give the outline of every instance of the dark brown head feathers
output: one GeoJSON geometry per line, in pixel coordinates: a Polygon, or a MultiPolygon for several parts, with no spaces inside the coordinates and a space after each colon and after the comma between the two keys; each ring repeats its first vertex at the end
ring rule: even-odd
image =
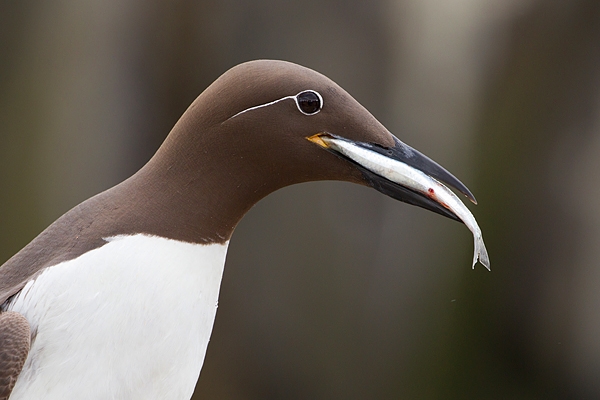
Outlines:
{"type": "Polygon", "coordinates": [[[363,176],[351,163],[324,150],[306,138],[319,133],[328,132],[351,140],[393,146],[394,138],[371,114],[340,87],[328,78],[305,67],[282,61],[261,60],[244,63],[227,71],[203,92],[184,113],[153,158],[135,175],[118,185],[82,203],[64,215],[0,268],[0,304],[23,287],[24,283],[44,268],[75,257],[104,244],[107,237],[141,233],[194,243],[222,243],[228,240],[240,219],[260,199],[279,188],[298,183],[317,180],[342,180],[365,184],[363,176]],[[317,93],[322,103],[318,112],[308,115],[300,109],[294,96],[308,90],[317,93]]]}

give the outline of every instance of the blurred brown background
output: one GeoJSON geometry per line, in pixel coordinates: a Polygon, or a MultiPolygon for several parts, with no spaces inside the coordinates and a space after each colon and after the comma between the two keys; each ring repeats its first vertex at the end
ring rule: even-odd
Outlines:
{"type": "Polygon", "coordinates": [[[296,62],[324,73],[348,90],[399,138],[441,163],[468,185],[481,204],[473,208],[490,252],[493,272],[470,268],[472,237],[464,226],[426,211],[398,203],[366,188],[333,182],[305,184],[281,190],[259,203],[241,222],[230,244],[216,325],[194,399],[600,399],[600,2],[596,0],[432,0],[316,1],[234,0],[16,1],[0,0],[0,263],[9,258],[51,222],[75,204],[129,176],[150,157],[190,102],[211,82],[232,65],[251,59],[274,58],[296,62]]]}

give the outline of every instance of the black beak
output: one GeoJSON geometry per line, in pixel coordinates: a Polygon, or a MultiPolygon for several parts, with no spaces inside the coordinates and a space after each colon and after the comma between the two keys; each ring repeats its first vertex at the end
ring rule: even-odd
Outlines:
{"type": "MultiPolygon", "coordinates": [[[[446,185],[454,188],[465,195],[469,200],[476,204],[475,198],[467,187],[449,172],[433,160],[394,137],[395,145],[391,148],[369,143],[356,142],[352,141],[352,145],[378,153],[390,159],[401,162],[413,168],[446,185]]],[[[331,147],[327,146],[328,150],[354,164],[362,173],[368,185],[381,192],[397,200],[410,204],[421,207],[460,222],[463,222],[455,213],[442,204],[412,188],[399,184],[377,174],[331,147]]],[[[325,135],[332,138],[349,142],[348,140],[332,134],[321,134],[321,139],[325,135]]]]}

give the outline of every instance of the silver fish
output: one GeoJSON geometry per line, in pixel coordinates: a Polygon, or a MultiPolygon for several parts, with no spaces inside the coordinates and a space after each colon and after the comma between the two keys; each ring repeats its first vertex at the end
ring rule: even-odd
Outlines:
{"type": "Polygon", "coordinates": [[[478,260],[490,271],[490,263],[487,251],[482,237],[482,233],[473,215],[460,199],[446,186],[434,178],[402,162],[384,156],[378,153],[356,145],[348,141],[328,136],[320,137],[329,147],[354,161],[373,172],[391,181],[415,191],[419,192],[437,202],[454,213],[457,217],[461,219],[473,234],[474,244],[473,269],[478,260]]]}

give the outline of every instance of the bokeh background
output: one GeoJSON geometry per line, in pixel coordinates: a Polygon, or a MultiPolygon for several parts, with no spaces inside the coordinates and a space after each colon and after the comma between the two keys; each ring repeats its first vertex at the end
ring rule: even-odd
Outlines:
{"type": "Polygon", "coordinates": [[[259,202],[241,222],[231,241],[215,327],[194,399],[600,399],[600,23],[599,0],[417,0],[323,1],[230,0],[18,1],[0,0],[0,263],[9,258],[51,222],[77,203],[129,176],[152,155],[186,107],[211,82],[234,64],[257,58],[285,59],[316,69],[343,86],[399,138],[441,163],[470,187],[480,202],[473,210],[483,230],[492,263],[492,273],[479,266],[471,271],[472,237],[464,225],[395,201],[369,189],[337,182],[310,183],[284,189],[259,202]]]}

